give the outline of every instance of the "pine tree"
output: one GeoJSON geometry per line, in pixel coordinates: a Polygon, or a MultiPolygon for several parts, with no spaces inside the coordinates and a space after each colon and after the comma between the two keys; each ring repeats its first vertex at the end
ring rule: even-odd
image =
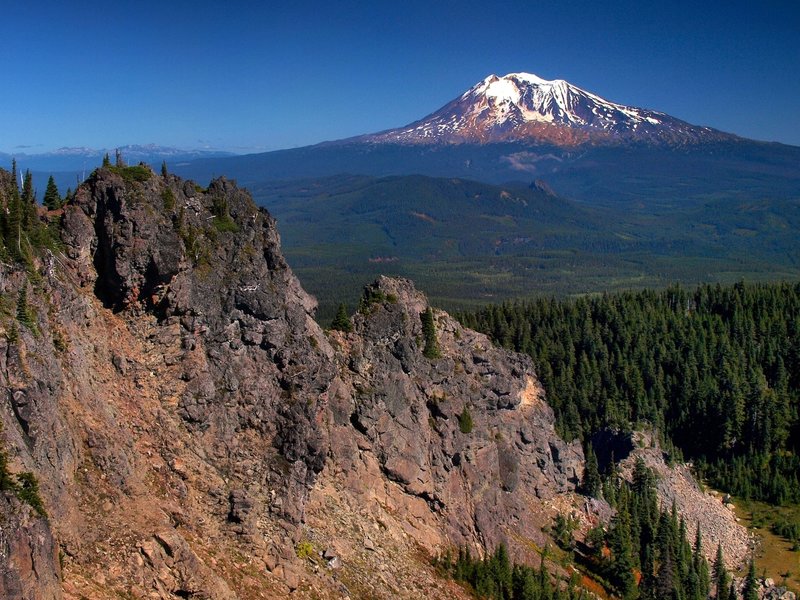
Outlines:
{"type": "Polygon", "coordinates": [[[675,568],[670,550],[668,548],[667,551],[661,558],[656,581],[656,598],[659,600],[671,600],[673,591],[676,587],[676,583],[680,583],[675,580],[675,568]]]}
{"type": "Polygon", "coordinates": [[[36,204],[35,193],[33,187],[33,181],[31,172],[26,170],[21,198],[22,218],[22,228],[26,233],[32,230],[36,221],[36,204]]]}
{"type": "Polygon", "coordinates": [[[743,591],[743,600],[758,600],[758,582],[757,582],[754,562],[751,558],[749,565],[747,576],[746,575],[743,591]]]}
{"type": "Polygon", "coordinates": [[[716,600],[726,600],[728,592],[729,578],[724,562],[723,552],[720,543],[718,546],[715,561],[713,567],[713,577],[716,588],[716,600]]]}
{"type": "Polygon", "coordinates": [[[346,332],[353,332],[353,326],[347,311],[346,305],[344,303],[340,303],[336,314],[330,326],[331,329],[346,332]]]}
{"type": "Polygon", "coordinates": [[[161,175],[165,180],[168,176],[168,171],[166,161],[162,161],[161,170],[161,175]]]}
{"type": "Polygon", "coordinates": [[[601,491],[602,483],[599,472],[598,461],[593,449],[591,442],[589,442],[587,447],[586,458],[586,465],[583,478],[582,487],[585,494],[592,497],[598,497],[601,491]]]}
{"type": "Polygon", "coordinates": [[[626,511],[621,509],[612,521],[609,544],[612,554],[612,562],[610,572],[613,581],[623,598],[632,598],[635,594],[636,586],[633,574],[634,563],[632,554],[630,528],[626,511]]]}
{"type": "Polygon", "coordinates": [[[16,159],[12,157],[12,177],[14,188],[18,193],[19,191],[18,183],[17,176],[18,178],[17,170],[17,166],[16,159]]]}
{"type": "Polygon", "coordinates": [[[424,344],[423,355],[427,358],[432,359],[441,358],[441,352],[438,343],[432,310],[430,306],[421,314],[422,330],[424,338],[424,344]]]}
{"type": "Polygon", "coordinates": [[[57,188],[56,184],[52,175],[50,175],[47,184],[43,199],[43,205],[49,209],[47,210],[55,210],[61,207],[62,201],[57,188]]]}

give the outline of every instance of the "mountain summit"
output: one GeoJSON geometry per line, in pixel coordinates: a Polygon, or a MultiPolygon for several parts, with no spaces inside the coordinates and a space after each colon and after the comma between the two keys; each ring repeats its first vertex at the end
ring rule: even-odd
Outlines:
{"type": "Polygon", "coordinates": [[[434,113],[407,126],[357,138],[361,142],[419,144],[485,143],[517,141],[550,143],[566,146],[588,143],[640,142],[673,145],[734,140],[735,136],[706,127],[695,126],[663,113],[611,102],[563,80],[546,80],[530,73],[513,73],[500,77],[492,74],[434,113]]]}

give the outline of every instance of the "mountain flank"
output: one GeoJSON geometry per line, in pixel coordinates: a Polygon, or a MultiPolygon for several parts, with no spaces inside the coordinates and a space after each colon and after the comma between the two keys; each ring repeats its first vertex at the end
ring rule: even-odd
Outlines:
{"type": "MultiPolygon", "coordinates": [[[[315,300],[304,291],[283,258],[274,219],[233,182],[220,177],[205,188],[171,175],[159,176],[146,167],[115,166],[97,169],[64,208],[36,217],[59,223],[60,244],[38,248],[20,236],[26,260],[3,263],[0,374],[7,393],[1,408],[4,475],[37,484],[4,485],[1,492],[0,593],[6,598],[279,598],[288,596],[314,598],[469,597],[463,588],[438,576],[429,560],[449,548],[468,547],[479,557],[504,544],[516,560],[538,562],[556,514],[583,514],[586,527],[609,517],[609,509],[576,494],[585,468],[581,444],[564,442],[555,432],[553,414],[529,357],[495,348],[486,336],[469,330],[431,305],[409,280],[380,278],[366,289],[349,333],[322,330],[314,320],[315,300]]],[[[722,529],[714,526],[732,564],[745,558],[722,529]]],[[[3,174],[3,202],[15,207],[14,180],[3,174]]],[[[718,503],[704,518],[730,520],[730,513],[718,503]]]]}

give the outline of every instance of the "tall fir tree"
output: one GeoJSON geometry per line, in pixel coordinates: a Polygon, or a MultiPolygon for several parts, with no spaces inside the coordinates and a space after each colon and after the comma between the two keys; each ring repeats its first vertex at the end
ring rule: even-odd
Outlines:
{"type": "Polygon", "coordinates": [[[599,497],[602,486],[602,481],[600,476],[597,457],[593,449],[591,442],[587,444],[586,457],[586,464],[582,484],[583,492],[587,495],[593,497],[599,497]]]}
{"type": "Polygon", "coordinates": [[[758,600],[758,591],[759,587],[756,575],[754,561],[751,559],[749,563],[748,571],[745,579],[743,591],[743,600],[758,600]]]}
{"type": "Polygon", "coordinates": [[[346,305],[344,303],[340,303],[336,314],[331,324],[331,329],[346,332],[353,332],[353,326],[347,311],[346,305]]]}
{"type": "Polygon", "coordinates": [[[716,600],[727,600],[729,592],[729,586],[730,580],[724,562],[724,555],[720,544],[718,544],[715,561],[713,567],[713,578],[716,590],[716,600]]]}
{"type": "Polygon", "coordinates": [[[429,305],[425,312],[420,315],[422,324],[422,331],[424,339],[424,344],[423,355],[430,359],[440,358],[441,354],[436,333],[433,312],[429,305]]]}
{"type": "Polygon", "coordinates": [[[43,205],[49,209],[47,210],[55,210],[61,207],[62,201],[56,184],[52,175],[50,175],[47,184],[43,199],[43,205]]]}

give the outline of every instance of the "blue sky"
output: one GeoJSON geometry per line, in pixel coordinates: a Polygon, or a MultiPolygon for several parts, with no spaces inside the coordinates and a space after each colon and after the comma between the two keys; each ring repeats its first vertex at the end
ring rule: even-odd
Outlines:
{"type": "Polygon", "coordinates": [[[0,93],[0,151],[37,153],[64,146],[112,147],[132,143],[153,143],[189,148],[206,146],[245,153],[298,146],[401,126],[433,111],[491,73],[526,71],[548,78],[562,78],[613,101],[660,110],[696,124],[707,125],[753,138],[800,145],[800,9],[795,2],[544,2],[378,2],[241,2],[165,1],[44,2],[34,0],[4,5],[0,31],[3,48],[3,89],[0,93]]]}

